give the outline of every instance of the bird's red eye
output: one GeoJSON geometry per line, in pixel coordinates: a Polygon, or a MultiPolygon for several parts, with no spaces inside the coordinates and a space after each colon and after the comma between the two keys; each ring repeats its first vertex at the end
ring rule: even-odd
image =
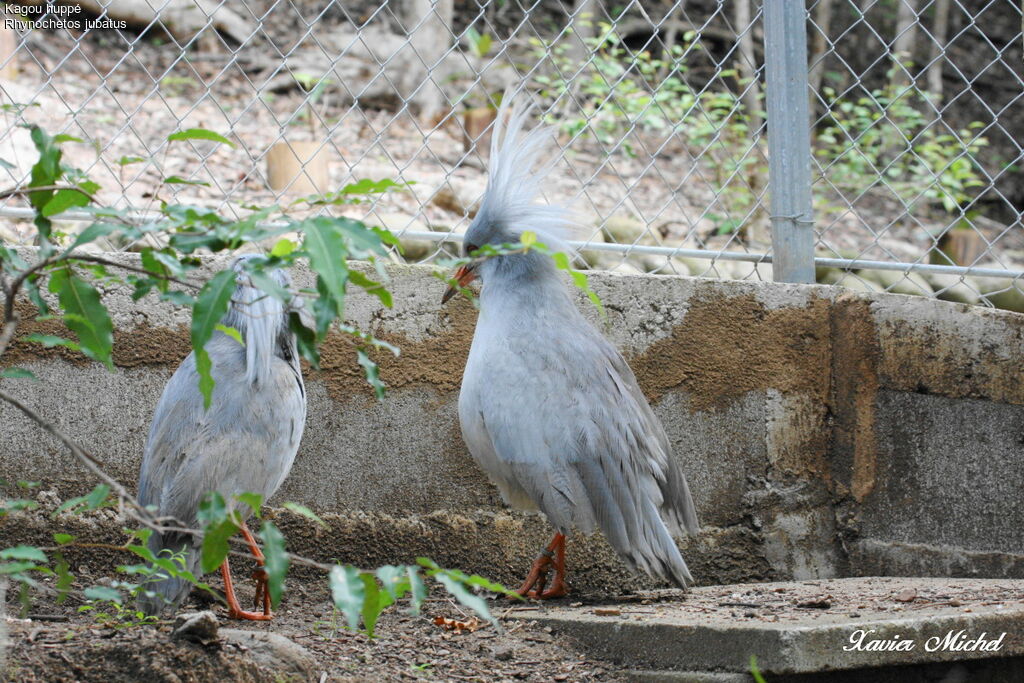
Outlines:
{"type": "Polygon", "coordinates": [[[466,256],[470,256],[475,252],[479,250],[479,247],[472,243],[464,243],[464,251],[466,256]]]}

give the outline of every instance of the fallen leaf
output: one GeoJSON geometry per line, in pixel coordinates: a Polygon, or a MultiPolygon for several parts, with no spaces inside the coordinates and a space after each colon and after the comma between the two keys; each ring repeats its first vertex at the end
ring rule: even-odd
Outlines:
{"type": "Polygon", "coordinates": [[[445,617],[439,616],[432,620],[434,624],[452,632],[456,634],[460,634],[464,632],[473,632],[477,630],[481,627],[482,623],[478,618],[472,617],[467,620],[463,621],[445,617]]]}
{"type": "Polygon", "coordinates": [[[797,603],[797,607],[801,608],[824,609],[828,609],[832,606],[831,602],[832,598],[831,594],[826,596],[821,596],[813,598],[797,603]]]}
{"type": "Polygon", "coordinates": [[[620,616],[621,612],[618,608],[595,608],[593,611],[594,614],[598,616],[620,616]]]}
{"type": "Polygon", "coordinates": [[[917,597],[917,593],[915,589],[911,588],[908,588],[903,590],[895,596],[895,600],[899,602],[910,602],[914,601],[917,597]]]}

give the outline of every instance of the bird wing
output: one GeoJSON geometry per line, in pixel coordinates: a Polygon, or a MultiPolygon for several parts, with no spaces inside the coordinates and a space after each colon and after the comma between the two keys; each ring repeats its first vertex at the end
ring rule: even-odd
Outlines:
{"type": "Polygon", "coordinates": [[[193,354],[189,355],[170,379],[158,404],[150,431],[140,475],[139,498],[143,505],[155,505],[161,514],[173,516],[184,522],[194,523],[197,506],[206,492],[217,491],[228,498],[238,493],[250,491],[269,497],[280,486],[291,467],[302,435],[306,409],[301,382],[289,364],[276,358],[268,382],[254,386],[244,380],[244,354],[232,339],[217,337],[208,345],[213,361],[214,393],[210,409],[204,411],[193,354]],[[226,347],[221,354],[212,344],[226,347]]]}
{"type": "Polygon", "coordinates": [[[620,556],[630,565],[683,585],[692,580],[669,532],[698,531],[695,509],[682,471],[672,457],[667,435],[640,391],[634,375],[617,350],[587,324],[571,334],[549,335],[542,347],[517,347],[514,338],[489,346],[486,355],[477,359],[465,404],[460,399],[460,415],[477,412],[480,416],[470,425],[471,438],[467,439],[474,456],[498,481],[511,480],[510,490],[521,490],[563,532],[574,526],[586,532],[599,527],[620,556]],[[492,451],[497,465],[489,469],[486,461],[492,451]],[[490,448],[478,446],[485,432],[490,448]]]}

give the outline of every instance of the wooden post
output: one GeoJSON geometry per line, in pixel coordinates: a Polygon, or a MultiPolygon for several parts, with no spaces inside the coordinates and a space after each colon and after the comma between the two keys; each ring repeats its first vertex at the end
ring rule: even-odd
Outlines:
{"type": "Polygon", "coordinates": [[[267,153],[267,176],[270,187],[276,192],[285,192],[290,195],[322,194],[329,190],[329,176],[325,141],[318,141],[282,141],[274,144],[267,153]]]}

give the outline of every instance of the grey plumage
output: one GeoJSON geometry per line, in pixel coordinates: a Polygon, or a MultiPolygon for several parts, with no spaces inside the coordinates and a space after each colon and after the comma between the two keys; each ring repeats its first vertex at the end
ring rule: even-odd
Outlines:
{"type": "MultiPolygon", "coordinates": [[[[575,527],[584,532],[600,529],[616,552],[631,567],[684,586],[693,580],[672,537],[699,531],[695,510],[684,475],[672,455],[669,441],[622,356],[578,311],[549,257],[535,253],[490,257],[475,268],[483,282],[479,315],[458,403],[463,436],[474,458],[496,484],[507,503],[521,509],[540,509],[562,534],[575,527]]],[[[529,109],[514,110],[504,131],[496,129],[492,142],[490,180],[478,214],[466,234],[467,252],[481,245],[516,242],[524,229],[536,231],[541,242],[558,246],[572,215],[563,207],[535,202],[552,164],[540,161],[553,133],[547,129],[525,130],[529,109]]]]}
{"type": "MultiPolygon", "coordinates": [[[[229,502],[238,493],[255,492],[269,499],[287,476],[299,446],[305,422],[306,400],[294,335],[289,331],[286,311],[281,302],[252,287],[241,267],[247,257],[240,257],[234,264],[238,282],[231,307],[221,323],[238,330],[246,345],[217,330],[207,345],[215,385],[209,410],[204,411],[194,356],[191,352],[170,379],[157,406],[146,445],[139,481],[139,502],[155,507],[158,515],[172,517],[193,528],[198,524],[196,515],[199,503],[208,492],[217,491],[229,502]]],[[[146,614],[158,614],[169,605],[177,606],[190,588],[185,581],[165,577],[144,586],[155,595],[139,597],[139,606],[146,614]]],[[[189,535],[153,533],[148,544],[153,552],[185,553],[186,567],[196,575],[199,563],[198,541],[189,535]]],[[[290,277],[281,270],[271,274],[282,287],[290,285],[290,277]]],[[[241,510],[244,519],[250,511],[241,510]]]]}

